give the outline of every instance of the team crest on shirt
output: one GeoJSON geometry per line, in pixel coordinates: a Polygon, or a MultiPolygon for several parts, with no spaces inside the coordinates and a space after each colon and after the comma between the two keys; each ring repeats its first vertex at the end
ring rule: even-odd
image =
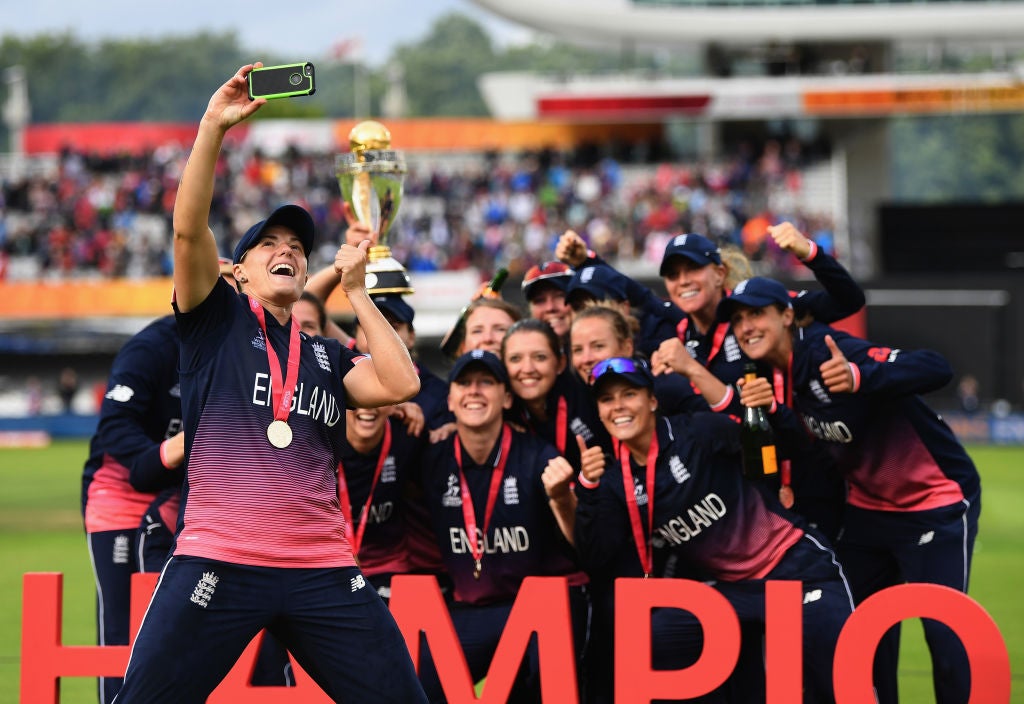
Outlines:
{"type": "Polygon", "coordinates": [[[205,572],[197,583],[191,596],[190,601],[204,608],[207,607],[214,594],[219,578],[212,572],[205,572]]]}
{"type": "Polygon", "coordinates": [[[822,403],[831,403],[831,398],[821,384],[817,379],[812,379],[808,385],[809,389],[818,401],[822,403]]]}
{"type": "Polygon", "coordinates": [[[113,564],[128,564],[129,560],[129,540],[128,535],[120,534],[115,536],[111,560],[113,564]]]}
{"type": "Polygon", "coordinates": [[[735,362],[741,358],[741,352],[735,337],[734,335],[728,335],[725,340],[723,346],[727,362],[735,362]]]}
{"type": "Polygon", "coordinates": [[[573,434],[582,437],[585,441],[589,442],[594,439],[594,434],[590,428],[578,417],[574,417],[570,423],[570,428],[573,434]]]}
{"type": "Polygon", "coordinates": [[[266,352],[266,343],[263,335],[262,330],[257,330],[256,334],[252,340],[251,343],[254,348],[261,351],[266,352]]]}
{"type": "Polygon", "coordinates": [[[461,493],[458,478],[455,473],[450,473],[447,482],[447,487],[445,493],[442,497],[441,502],[443,507],[462,507],[461,493]]]}
{"type": "Polygon", "coordinates": [[[691,477],[690,472],[680,458],[676,455],[672,455],[669,460],[669,465],[670,471],[673,477],[678,484],[682,484],[691,477]]]}
{"type": "Polygon", "coordinates": [[[517,505],[520,503],[519,499],[519,495],[516,477],[511,476],[505,478],[503,482],[503,496],[505,505],[517,505]]]}
{"type": "Polygon", "coordinates": [[[643,485],[639,481],[637,477],[633,477],[634,485],[634,493],[637,506],[647,505],[648,501],[648,496],[643,485]]]}
{"type": "Polygon", "coordinates": [[[331,366],[325,345],[319,342],[314,342],[312,346],[317,362],[323,371],[331,372],[331,366]]]}
{"type": "Polygon", "coordinates": [[[381,470],[380,482],[385,483],[394,483],[397,479],[397,473],[396,464],[394,456],[389,454],[386,458],[381,470]]]}

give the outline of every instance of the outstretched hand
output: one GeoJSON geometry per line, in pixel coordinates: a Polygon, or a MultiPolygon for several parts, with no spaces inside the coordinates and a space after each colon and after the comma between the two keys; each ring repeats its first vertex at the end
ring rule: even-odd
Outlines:
{"type": "Polygon", "coordinates": [[[265,98],[249,99],[246,76],[255,68],[263,67],[262,61],[240,67],[212,96],[207,107],[205,117],[214,120],[222,129],[226,130],[249,117],[267,102],[265,98]]]}
{"type": "Polygon", "coordinates": [[[573,230],[567,230],[560,238],[556,246],[555,253],[555,257],[560,261],[574,268],[578,268],[583,265],[587,258],[587,248],[585,243],[581,237],[573,230]]]}
{"type": "Polygon", "coordinates": [[[854,391],[854,376],[849,362],[834,340],[831,335],[826,335],[824,340],[831,354],[830,358],[820,365],[819,370],[823,381],[828,391],[834,393],[849,393],[854,391]]]}

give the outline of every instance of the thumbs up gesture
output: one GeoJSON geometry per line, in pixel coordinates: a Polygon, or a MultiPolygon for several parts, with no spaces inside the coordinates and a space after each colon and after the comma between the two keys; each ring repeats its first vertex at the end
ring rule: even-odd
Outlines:
{"type": "Polygon", "coordinates": [[[365,287],[365,271],[368,258],[367,252],[371,243],[369,239],[364,239],[356,246],[345,244],[341,245],[336,254],[334,267],[336,272],[341,275],[341,284],[344,291],[348,294],[365,287]]]}
{"type": "Polygon", "coordinates": [[[585,441],[581,436],[577,435],[576,438],[581,457],[581,476],[589,482],[597,483],[603,475],[605,470],[605,458],[603,450],[600,446],[596,446],[588,448],[585,441]]]}
{"type": "Polygon", "coordinates": [[[850,393],[854,391],[854,375],[849,362],[830,335],[826,335],[824,340],[831,354],[830,358],[820,365],[819,370],[828,392],[837,393],[850,393]]]}

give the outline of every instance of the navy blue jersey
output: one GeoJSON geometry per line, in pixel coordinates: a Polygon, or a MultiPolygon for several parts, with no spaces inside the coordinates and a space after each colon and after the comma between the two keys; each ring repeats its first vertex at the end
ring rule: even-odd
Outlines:
{"type": "MultiPolygon", "coordinates": [[[[728,418],[709,413],[667,418],[659,414],[656,428],[658,448],[654,488],[647,485],[645,466],[638,466],[630,459],[632,486],[645,536],[653,493],[653,575],[664,577],[677,576],[682,568],[694,567],[706,579],[733,581],[765,577],[804,533],[783,508],[770,500],[742,477],[738,426],[728,418]]],[[[598,487],[590,489],[577,485],[576,549],[585,568],[595,576],[641,576],[643,572],[629,516],[620,458],[610,455],[598,487]]]]}
{"type": "MultiPolygon", "coordinates": [[[[408,492],[406,485],[413,477],[414,468],[419,461],[422,452],[423,440],[410,436],[401,422],[390,417],[386,422],[391,426],[391,444],[373,491],[372,503],[366,509],[365,527],[358,549],[358,559],[361,570],[368,576],[409,572],[405,499],[408,492]]],[[[366,506],[378,465],[384,440],[368,453],[357,452],[347,441],[343,444],[338,470],[343,471],[350,505],[346,510],[352,521],[352,535],[358,534],[362,511],[366,506]]]]}
{"type": "Polygon", "coordinates": [[[283,326],[267,313],[265,336],[246,296],[237,294],[225,281],[219,279],[208,297],[192,311],[176,314],[181,336],[181,384],[188,467],[174,553],[258,566],[338,567],[354,565],[338,500],[336,470],[345,433],[345,391],[342,379],[363,356],[342,347],[338,341],[300,333],[300,364],[288,421],[294,436],[290,445],[282,449],[272,446],[266,432],[274,417],[267,343],[272,345],[284,370],[287,362],[292,321],[283,326]]]}
{"type": "Polygon", "coordinates": [[[567,558],[568,546],[557,525],[540,477],[549,460],[558,454],[555,448],[537,436],[513,430],[511,446],[489,525],[484,530],[485,510],[491,479],[500,449],[500,438],[483,464],[476,464],[463,448],[462,469],[472,499],[479,535],[471,538],[483,542],[480,578],[473,578],[474,560],[466,530],[460,486],[460,472],[455,457],[454,443],[459,441],[457,434],[428,448],[422,466],[422,484],[444,564],[454,583],[456,601],[474,604],[486,604],[514,600],[523,579],[528,576],[569,575],[579,569],[567,558]]]}
{"type": "Polygon", "coordinates": [[[598,417],[596,405],[590,388],[580,380],[578,374],[567,366],[557,377],[554,385],[546,398],[546,418],[542,420],[530,413],[517,398],[510,417],[515,422],[525,426],[550,444],[578,470],[580,464],[580,453],[576,439],[577,435],[583,438],[588,447],[599,445],[607,450],[612,449],[611,439],[598,417]],[[560,421],[560,409],[564,406],[564,420],[560,421]],[[563,423],[565,429],[560,433],[560,427],[563,423]]]}
{"type": "Polygon", "coordinates": [[[159,490],[182,482],[183,469],[168,470],[160,459],[160,443],[182,430],[182,412],[178,378],[179,338],[173,316],[166,316],[149,324],[125,343],[115,358],[109,374],[107,390],[101,406],[98,427],[90,442],[90,454],[83,469],[81,502],[87,531],[119,530],[137,527],[142,515],[159,490]]]}
{"type": "Polygon", "coordinates": [[[420,390],[411,400],[419,405],[423,411],[427,428],[436,428],[447,420],[447,408],[448,386],[445,380],[417,362],[416,366],[420,381],[420,390]]]}
{"type": "Polygon", "coordinates": [[[813,272],[815,277],[825,290],[800,290],[793,299],[794,311],[798,319],[806,315],[812,316],[816,322],[829,324],[850,316],[865,305],[865,296],[861,287],[838,261],[815,246],[812,254],[807,260],[800,260],[813,272]]]}
{"type": "Polygon", "coordinates": [[[980,481],[975,466],[947,424],[917,396],[942,387],[952,379],[952,371],[946,359],[931,350],[910,351],[883,347],[816,323],[800,330],[793,351],[793,404],[806,430],[816,439],[829,445],[836,463],[849,482],[849,503],[860,508],[893,511],[934,509],[972,498],[980,491],[980,481]],[[855,365],[861,381],[857,393],[828,393],[818,367],[832,356],[823,339],[830,334],[849,361],[855,365]]]}

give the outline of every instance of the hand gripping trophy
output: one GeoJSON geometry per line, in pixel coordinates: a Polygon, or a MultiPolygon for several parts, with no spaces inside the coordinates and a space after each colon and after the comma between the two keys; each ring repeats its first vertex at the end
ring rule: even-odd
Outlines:
{"type": "Polygon", "coordinates": [[[379,122],[369,120],[358,123],[349,133],[350,152],[336,156],[336,172],[342,195],[359,221],[367,225],[375,235],[375,240],[369,251],[366,278],[366,288],[371,295],[391,293],[408,294],[413,292],[408,274],[402,264],[393,258],[387,242],[388,232],[396,217],[403,196],[403,183],[407,168],[402,153],[390,150],[391,136],[389,130],[379,122]]]}

